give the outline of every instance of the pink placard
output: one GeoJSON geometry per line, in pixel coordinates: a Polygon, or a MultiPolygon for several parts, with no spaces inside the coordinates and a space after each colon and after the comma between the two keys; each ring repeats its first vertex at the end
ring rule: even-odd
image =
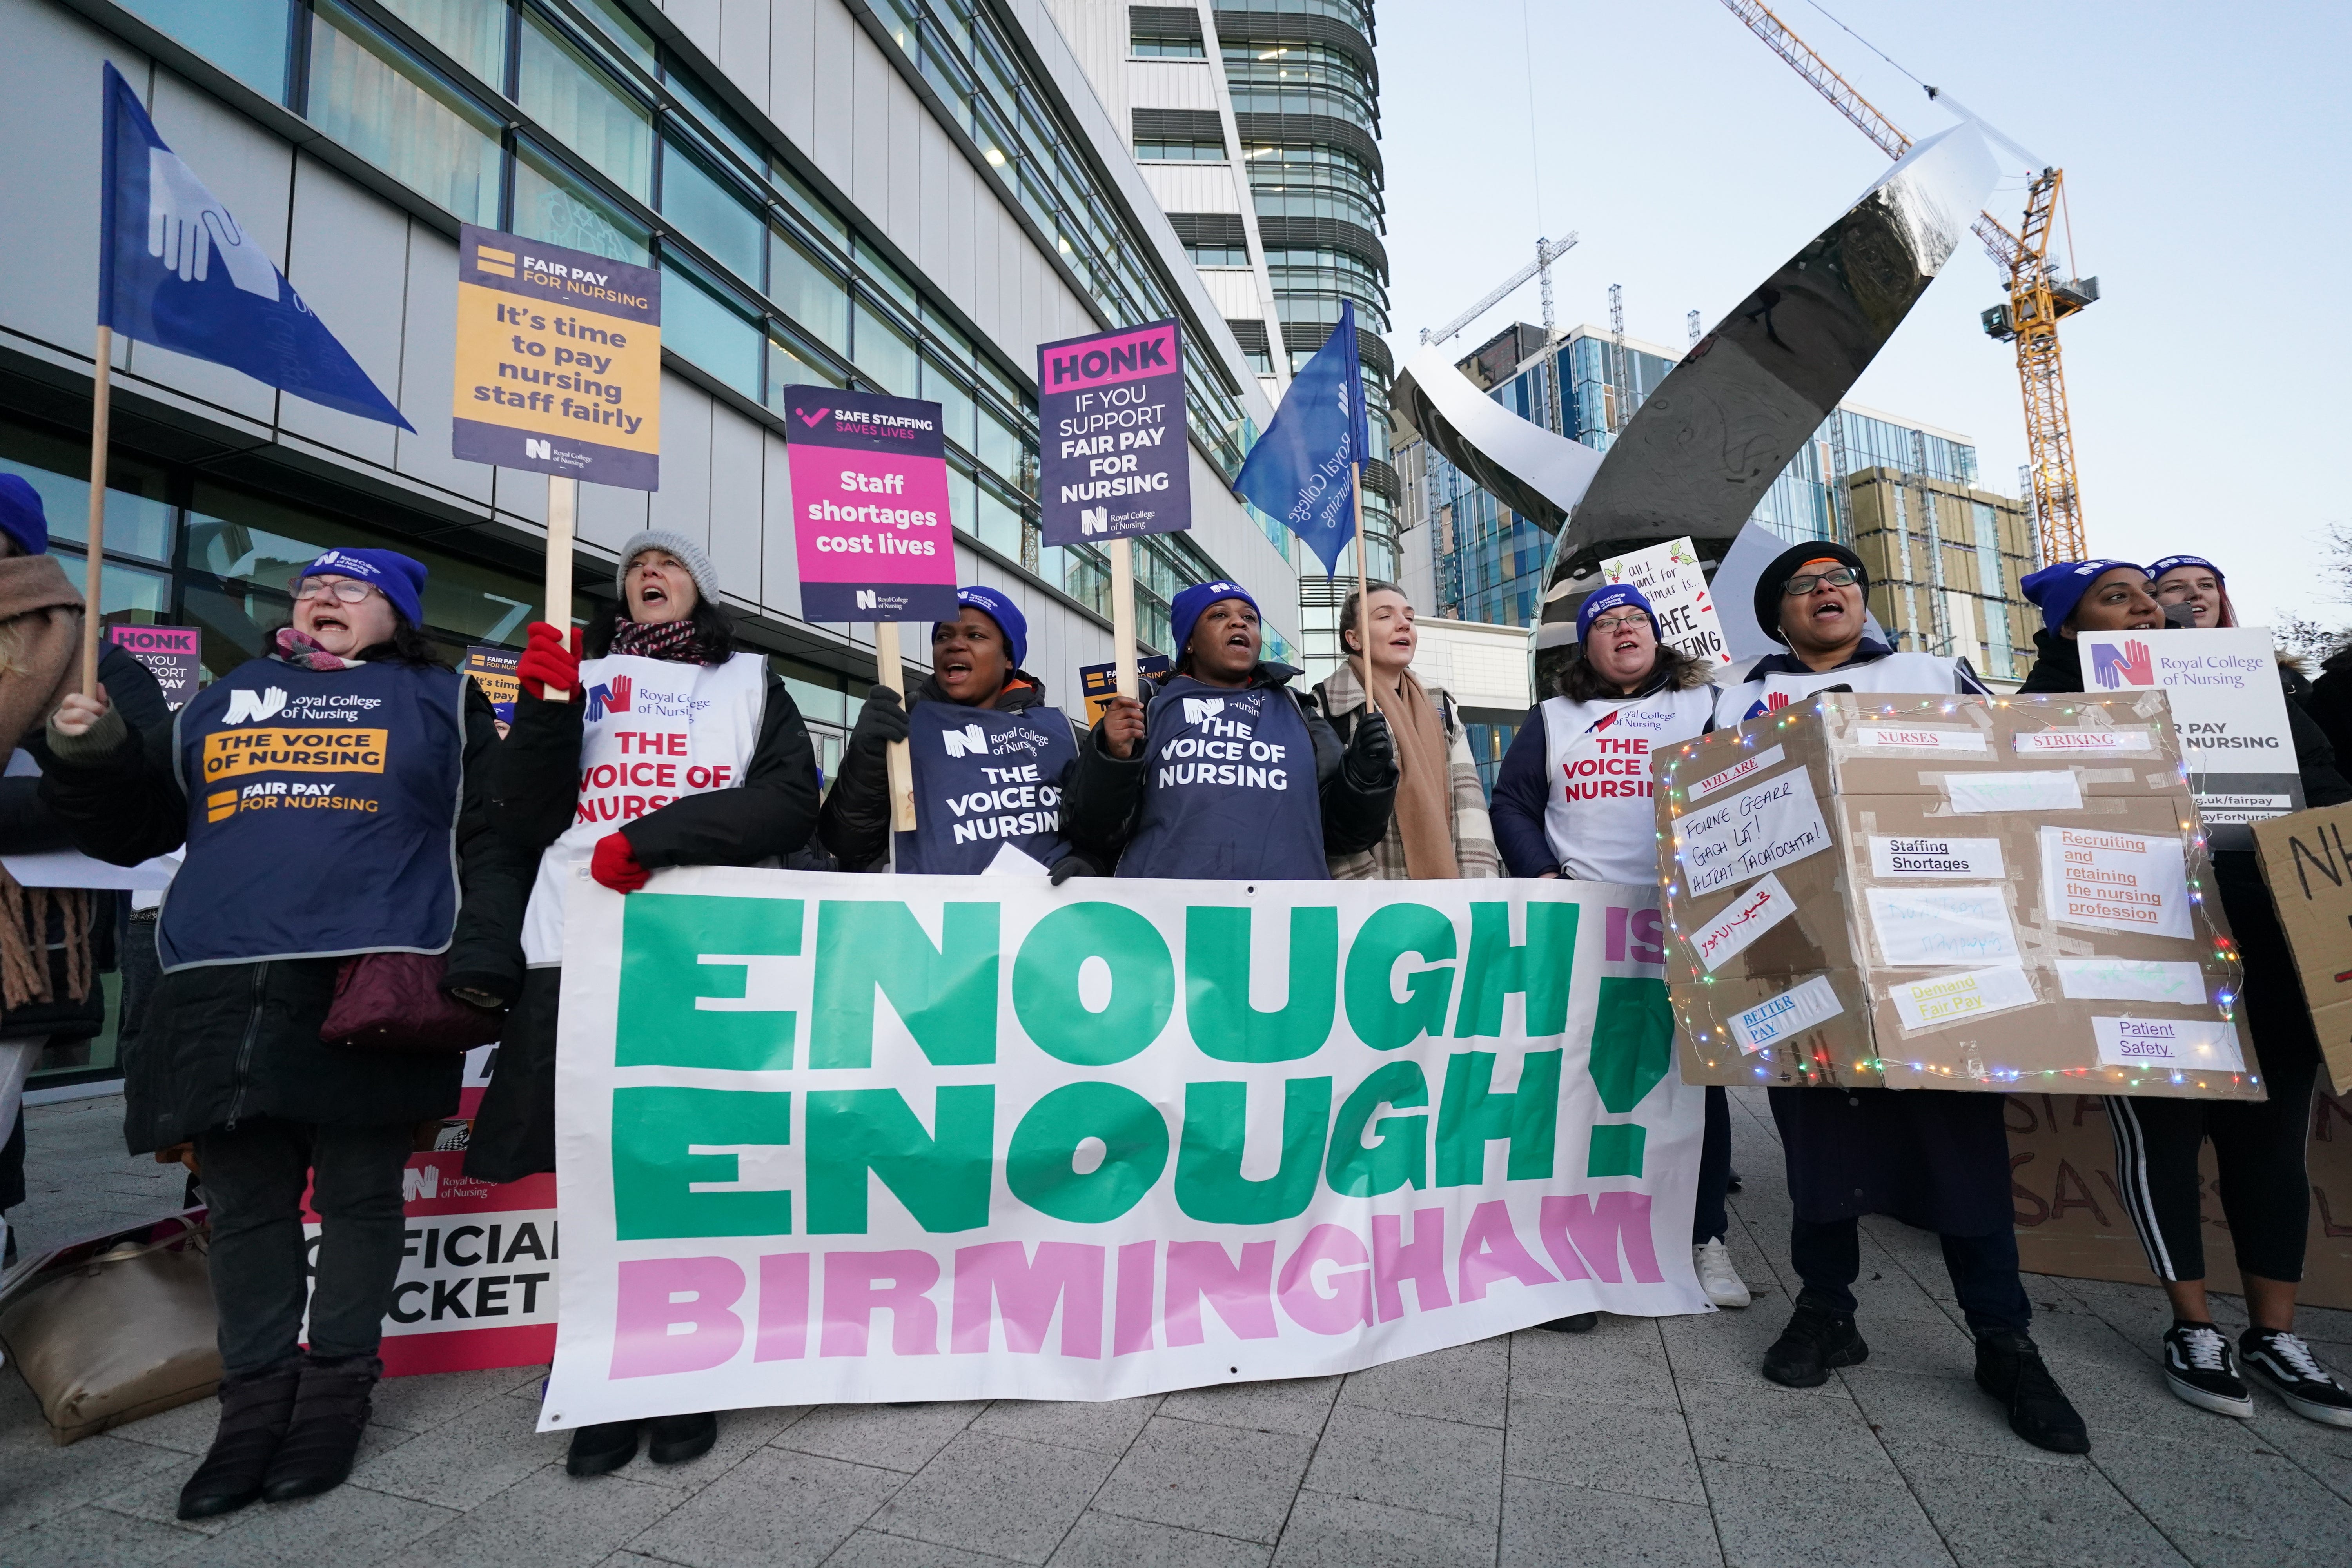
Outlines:
{"type": "Polygon", "coordinates": [[[815,386],[786,388],[789,463],[803,618],[814,622],[935,621],[954,619],[957,576],[940,404],[815,386]]]}

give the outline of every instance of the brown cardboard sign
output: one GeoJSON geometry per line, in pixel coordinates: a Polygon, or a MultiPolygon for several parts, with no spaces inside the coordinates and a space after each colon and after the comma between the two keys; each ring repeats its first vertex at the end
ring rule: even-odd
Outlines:
{"type": "Polygon", "coordinates": [[[1828,692],[1664,751],[1653,759],[1659,825],[1672,858],[1662,884],[1670,941],[1668,973],[1687,1082],[1790,1086],[1870,1085],[2004,1092],[2028,1086],[2195,1098],[2263,1099],[2232,1015],[2240,966],[2212,886],[2210,863],[2164,694],[2149,692],[1998,698],[1828,692]]]}
{"type": "Polygon", "coordinates": [[[2300,976],[2304,995],[2320,1039],[2332,1088],[2339,1094],[2352,1092],[2352,805],[2336,805],[2269,818],[2252,825],[2256,851],[2300,976]]]}
{"type": "MultiPolygon", "coordinates": [[[[2011,1094],[2005,1108],[2021,1266],[2031,1273],[2145,1284],[2156,1281],[2126,1206],[2104,1097],[2089,1093],[2011,1094]]],[[[2305,1266],[2298,1302],[2306,1306],[2352,1308],[2352,1102],[2323,1092],[2315,1097],[2306,1152],[2312,1198],[2305,1266]]],[[[2221,1293],[2242,1293],[2227,1224],[2217,1194],[2215,1156],[2210,1142],[2200,1149],[2200,1199],[2207,1285],[2221,1293]]]]}

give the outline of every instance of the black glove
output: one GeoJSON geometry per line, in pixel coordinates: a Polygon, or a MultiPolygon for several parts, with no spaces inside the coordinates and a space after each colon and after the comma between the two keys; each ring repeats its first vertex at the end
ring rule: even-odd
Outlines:
{"type": "Polygon", "coordinates": [[[1058,887],[1073,877],[1100,877],[1103,873],[1092,861],[1080,855],[1069,854],[1057,860],[1051,868],[1050,878],[1052,885],[1058,887]]]}
{"type": "Polygon", "coordinates": [[[848,743],[850,748],[879,755],[887,743],[908,740],[910,721],[899,693],[878,684],[870,689],[867,699],[854,727],[848,743]]]}
{"type": "Polygon", "coordinates": [[[1344,755],[1344,767],[1349,782],[1360,790],[1367,792],[1393,787],[1398,781],[1393,742],[1384,716],[1376,711],[1368,711],[1356,726],[1344,755]]]}

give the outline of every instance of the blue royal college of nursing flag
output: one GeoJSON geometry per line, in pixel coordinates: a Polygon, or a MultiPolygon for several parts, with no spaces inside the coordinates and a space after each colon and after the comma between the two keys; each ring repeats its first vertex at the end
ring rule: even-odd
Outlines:
{"type": "Polygon", "coordinates": [[[1325,344],[1296,375],[1274,419],[1246,458],[1234,486],[1246,500],[1286,525],[1336,574],[1338,557],[1355,535],[1354,489],[1357,470],[1369,457],[1369,427],[1352,302],[1344,302],[1340,320],[1325,344]]]}
{"type": "Polygon", "coordinates": [[[129,82],[110,64],[104,68],[105,106],[99,323],[132,339],[235,369],[301,398],[357,416],[415,429],[300,298],[259,244],[162,139],[129,82]]]}

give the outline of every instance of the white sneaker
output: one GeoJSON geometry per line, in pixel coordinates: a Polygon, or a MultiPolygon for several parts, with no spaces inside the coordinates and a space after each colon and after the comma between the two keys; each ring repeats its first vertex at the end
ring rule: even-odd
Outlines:
{"type": "Polygon", "coordinates": [[[1714,1304],[1722,1309],[1742,1309],[1751,1304],[1750,1292],[1738,1275],[1723,1239],[1717,1238],[1693,1247],[1695,1269],[1703,1289],[1714,1304]]]}

